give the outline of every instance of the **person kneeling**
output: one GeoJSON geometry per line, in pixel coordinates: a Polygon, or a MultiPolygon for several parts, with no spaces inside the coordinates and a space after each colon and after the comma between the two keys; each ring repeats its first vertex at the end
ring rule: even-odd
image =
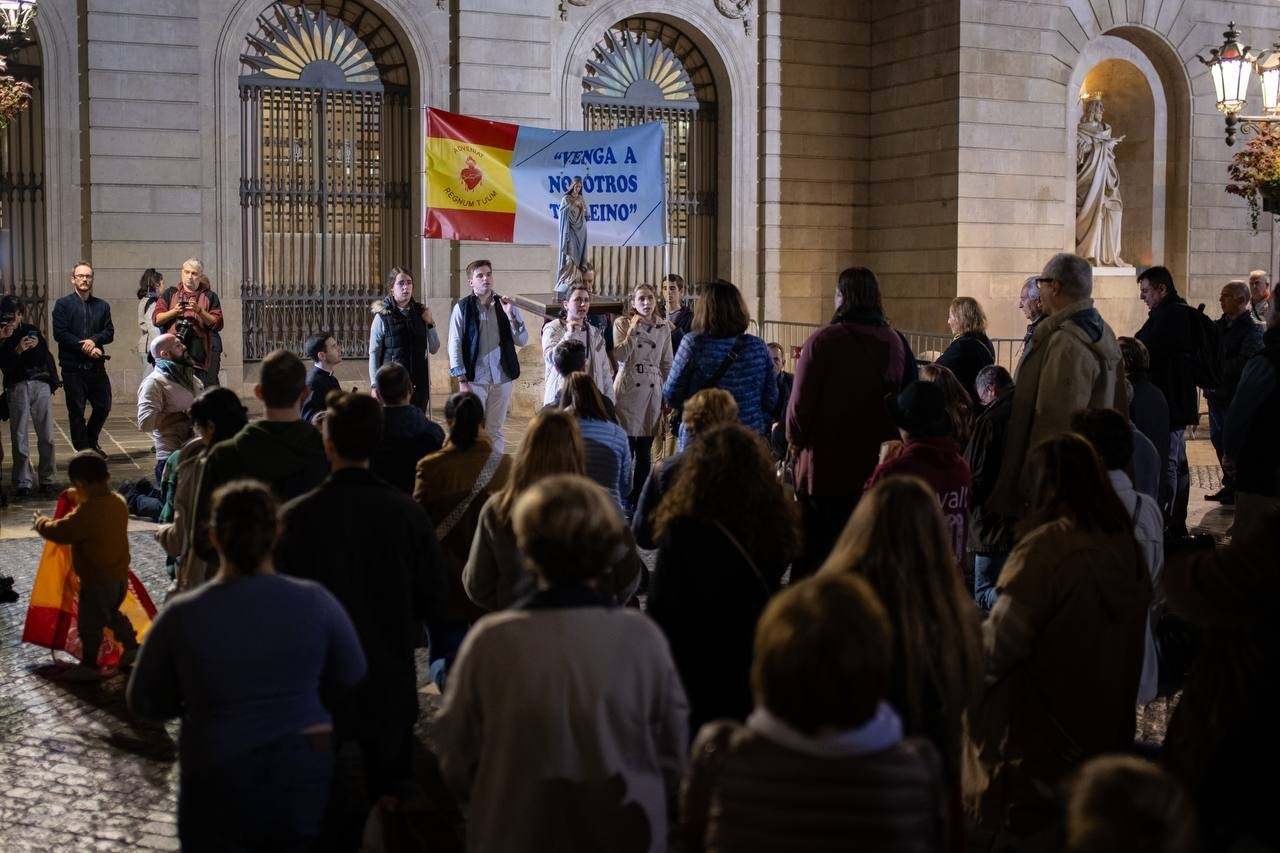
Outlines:
{"type": "Polygon", "coordinates": [[[904,737],[901,719],[887,701],[892,661],[891,629],[886,611],[870,585],[860,577],[842,574],[820,576],[800,582],[776,596],[762,615],[756,634],[752,682],[757,707],[744,725],[723,719],[704,726],[696,739],[681,796],[681,833],[684,851],[847,850],[869,845],[878,849],[943,850],[945,799],[940,757],[930,741],[904,737]]]}

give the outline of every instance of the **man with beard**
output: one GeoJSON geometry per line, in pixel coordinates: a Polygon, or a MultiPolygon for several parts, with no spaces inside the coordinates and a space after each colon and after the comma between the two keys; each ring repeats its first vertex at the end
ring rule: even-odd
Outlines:
{"type": "Polygon", "coordinates": [[[218,385],[218,359],[215,338],[224,326],[223,312],[218,294],[211,289],[201,261],[193,256],[182,263],[179,287],[170,287],[161,293],[154,307],[153,321],[158,328],[178,335],[188,349],[196,374],[204,385],[218,385]]]}
{"type": "Polygon", "coordinates": [[[150,351],[156,366],[143,380],[138,390],[137,421],[140,430],[151,432],[156,452],[155,483],[161,482],[165,462],[169,456],[192,437],[192,424],[189,411],[194,399],[203,389],[203,384],[195,374],[195,366],[182,340],[173,334],[165,333],[151,342],[150,351]]]}

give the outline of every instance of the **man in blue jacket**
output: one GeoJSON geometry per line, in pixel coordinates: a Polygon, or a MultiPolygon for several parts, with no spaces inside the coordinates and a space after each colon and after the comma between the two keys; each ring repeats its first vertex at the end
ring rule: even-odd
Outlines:
{"type": "Polygon", "coordinates": [[[53,336],[58,346],[58,359],[62,370],[72,445],[77,450],[91,450],[106,458],[99,444],[100,434],[111,408],[112,397],[111,386],[105,367],[105,347],[114,340],[114,332],[109,303],[93,295],[94,271],[89,263],[82,261],[73,266],[71,277],[73,292],[62,297],[55,302],[52,314],[53,336]],[[92,411],[86,424],[85,415],[86,404],[92,405],[92,411]]]}

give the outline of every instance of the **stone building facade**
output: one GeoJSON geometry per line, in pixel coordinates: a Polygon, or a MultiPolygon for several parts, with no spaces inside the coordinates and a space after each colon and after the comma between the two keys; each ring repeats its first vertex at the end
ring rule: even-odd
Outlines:
{"type": "MultiPolygon", "coordinates": [[[[225,309],[223,377],[233,386],[252,381],[260,351],[328,318],[283,298],[292,284],[260,280],[293,268],[288,252],[328,252],[327,281],[342,279],[342,252],[411,270],[439,323],[465,288],[461,270],[475,256],[493,259],[500,292],[549,291],[553,261],[551,248],[422,240],[422,109],[428,106],[523,124],[577,128],[592,120],[583,100],[587,64],[609,50],[608,33],[627,29],[675,52],[705,100],[697,181],[688,174],[691,267],[738,282],[759,318],[816,323],[828,313],[836,272],[855,262],[877,270],[895,322],[902,328],[942,331],[949,298],[969,294],[987,305],[995,334],[1019,334],[1016,291],[1050,254],[1073,247],[1075,126],[1082,90],[1103,91],[1116,133],[1127,135],[1120,166],[1126,197],[1126,260],[1169,265],[1194,301],[1214,306],[1221,283],[1276,264],[1272,228],[1253,234],[1243,202],[1223,192],[1229,155],[1208,76],[1194,55],[1219,42],[1230,17],[1260,46],[1280,31],[1280,7],[1268,2],[1176,2],[1172,0],[418,0],[284,0],[342,22],[367,46],[400,118],[381,113],[385,139],[377,155],[335,123],[325,132],[353,143],[308,140],[335,163],[396,173],[396,192],[380,187],[376,227],[339,224],[369,214],[368,197],[323,186],[327,208],[287,245],[263,240],[284,207],[268,215],[252,163],[280,162],[291,133],[272,134],[259,110],[281,110],[281,102],[259,105],[246,82],[265,67],[242,59],[270,49],[274,3],[255,0],[40,0],[36,47],[23,55],[40,82],[35,128],[11,128],[5,170],[36,175],[34,191],[3,188],[6,280],[46,307],[67,288],[72,263],[89,258],[121,329],[132,329],[138,275],[153,265],[173,284],[186,257],[201,256],[225,309]],[[265,320],[263,286],[283,288],[275,319],[265,320]],[[15,165],[17,131],[27,134],[26,165],[15,165]]],[[[1120,333],[1131,333],[1142,320],[1132,273],[1098,276],[1102,308],[1120,333]]],[[[322,310],[345,310],[348,324],[382,282],[366,270],[322,310]]],[[[131,395],[141,375],[138,359],[116,357],[110,367],[118,394],[131,395]]],[[[541,380],[541,355],[533,345],[524,351],[526,393],[541,380]]],[[[354,337],[348,344],[348,377],[363,386],[362,353],[354,337]]],[[[437,396],[447,385],[443,354],[433,359],[437,396]]],[[[625,275],[657,277],[662,262],[644,268],[625,275]]],[[[113,351],[122,356],[133,339],[125,330],[113,351]]]]}

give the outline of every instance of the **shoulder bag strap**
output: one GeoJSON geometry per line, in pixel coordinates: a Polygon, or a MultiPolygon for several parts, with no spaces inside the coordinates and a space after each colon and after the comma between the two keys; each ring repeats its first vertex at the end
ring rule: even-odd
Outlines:
{"type": "Polygon", "coordinates": [[[741,334],[737,339],[729,352],[709,379],[700,386],[699,390],[716,387],[717,383],[723,378],[745,349],[747,338],[747,334],[741,334]]]}
{"type": "Polygon", "coordinates": [[[750,555],[735,536],[719,521],[712,521],[715,525],[734,547],[745,561],[755,577],[762,586],[767,595],[773,595],[773,590],[750,555]]]}
{"type": "Polygon", "coordinates": [[[468,495],[464,498],[436,528],[437,540],[442,542],[465,514],[476,498],[490,483],[501,461],[503,455],[501,451],[495,449],[487,459],[479,474],[476,481],[468,495]]]}

